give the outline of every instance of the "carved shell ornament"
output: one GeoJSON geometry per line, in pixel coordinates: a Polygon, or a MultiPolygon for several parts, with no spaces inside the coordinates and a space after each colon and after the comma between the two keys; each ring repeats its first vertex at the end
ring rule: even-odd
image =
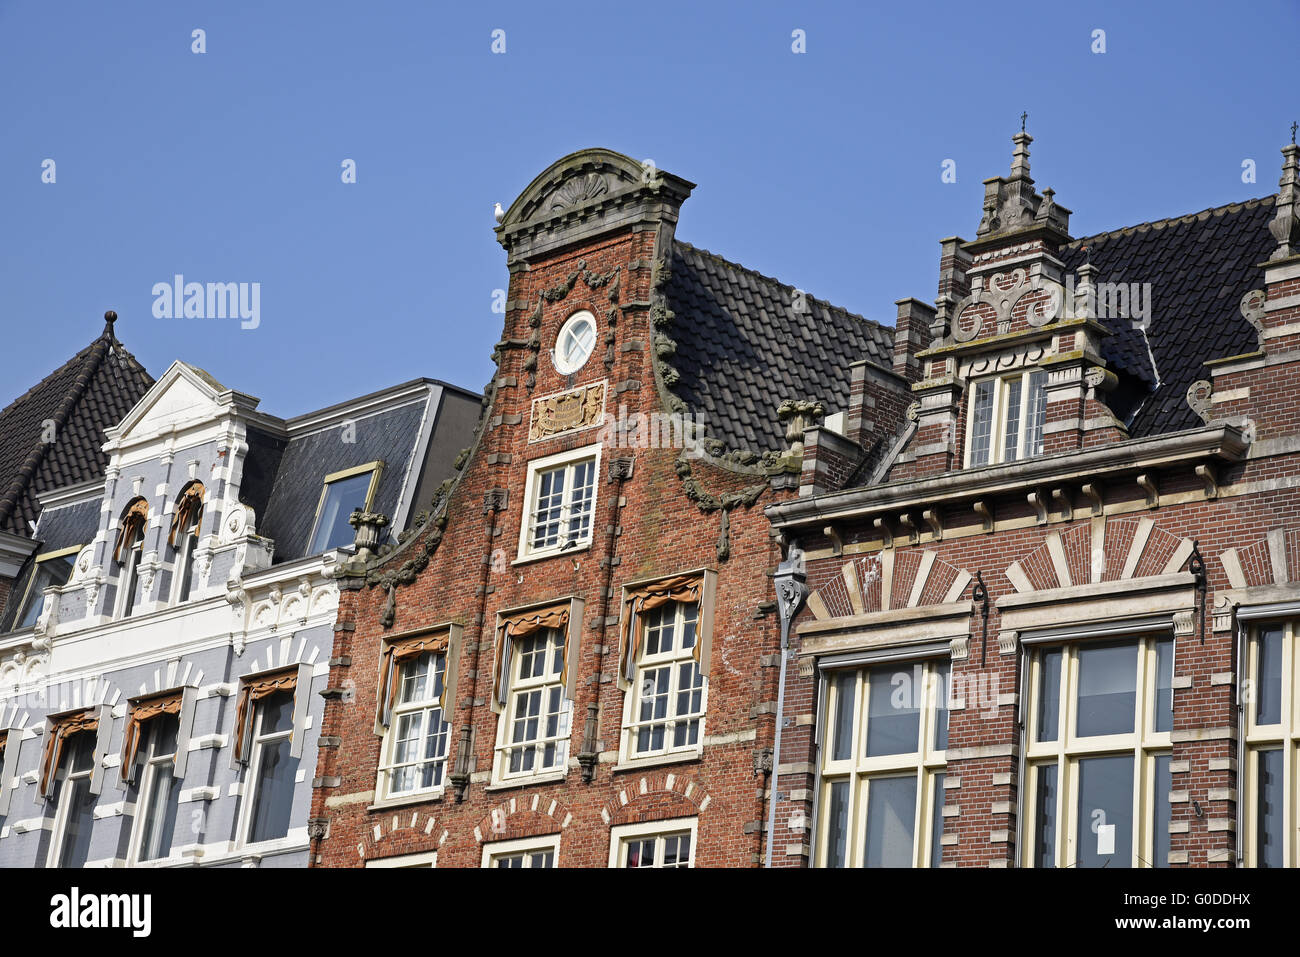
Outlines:
{"type": "Polygon", "coordinates": [[[584,204],[608,192],[608,183],[601,174],[591,173],[586,175],[570,179],[557,189],[551,198],[549,205],[550,210],[558,210],[584,204]]]}

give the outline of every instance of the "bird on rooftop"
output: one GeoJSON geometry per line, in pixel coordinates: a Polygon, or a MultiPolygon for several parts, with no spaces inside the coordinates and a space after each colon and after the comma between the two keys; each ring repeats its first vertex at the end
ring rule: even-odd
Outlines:
{"type": "Polygon", "coordinates": [[[502,223],[505,215],[505,212],[498,201],[494,206],[494,215],[495,221],[498,225],[502,223]]]}

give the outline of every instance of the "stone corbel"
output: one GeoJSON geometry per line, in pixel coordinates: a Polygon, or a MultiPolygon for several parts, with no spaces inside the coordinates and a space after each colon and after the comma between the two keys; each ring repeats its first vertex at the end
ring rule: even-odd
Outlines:
{"type": "Polygon", "coordinates": [[[1144,473],[1137,476],[1136,481],[1145,494],[1147,507],[1153,509],[1158,508],[1159,504],[1159,492],[1153,476],[1148,473],[1144,473]]]}
{"type": "Polygon", "coordinates": [[[1054,506],[1058,512],[1062,521],[1068,521],[1072,519],[1073,515],[1073,505],[1068,496],[1064,488],[1055,488],[1051,490],[1051,496],[1054,506]]]}
{"type": "Polygon", "coordinates": [[[941,516],[936,509],[927,509],[922,511],[922,517],[929,527],[934,541],[941,541],[943,536],[943,526],[941,516]]]}
{"type": "Polygon", "coordinates": [[[1173,613],[1173,628],[1175,636],[1188,636],[1193,634],[1195,630],[1195,613],[1190,611],[1183,612],[1181,611],[1173,613]]]}
{"type": "Polygon", "coordinates": [[[910,512],[904,512],[899,515],[899,522],[901,527],[905,530],[909,543],[914,545],[919,543],[920,533],[919,529],[915,524],[910,512]]]}
{"type": "Polygon", "coordinates": [[[1217,633],[1228,632],[1232,630],[1236,605],[1226,596],[1220,595],[1215,598],[1212,614],[1212,630],[1217,633]]]}
{"type": "Polygon", "coordinates": [[[825,536],[831,543],[833,557],[840,557],[843,553],[843,540],[837,528],[834,524],[829,524],[824,527],[823,532],[825,536]]]}
{"type": "Polygon", "coordinates": [[[992,533],[994,530],[994,516],[991,506],[983,500],[978,500],[973,503],[973,509],[980,518],[984,533],[992,533]]]}
{"type": "Polygon", "coordinates": [[[969,636],[959,636],[950,640],[950,656],[952,660],[966,660],[969,656],[969,636]]]}
{"type": "Polygon", "coordinates": [[[1091,483],[1086,483],[1081,486],[1080,490],[1084,497],[1088,499],[1090,506],[1092,516],[1100,516],[1104,514],[1104,503],[1100,488],[1098,485],[1091,483]]]}
{"type": "Polygon", "coordinates": [[[892,548],[894,544],[892,531],[887,519],[883,517],[878,517],[873,520],[873,526],[881,535],[884,548],[892,548]]]}
{"type": "Polygon", "coordinates": [[[1205,487],[1205,498],[1208,500],[1217,498],[1219,489],[1215,470],[1212,464],[1207,463],[1195,466],[1195,473],[1201,480],[1205,487]]]}
{"type": "Polygon", "coordinates": [[[999,655],[1009,655],[1015,653],[1019,642],[1018,635],[1018,631],[1012,630],[1004,630],[999,632],[998,639],[999,655]]]}
{"type": "Polygon", "coordinates": [[[1047,506],[1040,491],[1034,491],[1027,494],[1027,501],[1035,511],[1037,515],[1037,524],[1044,525],[1048,523],[1049,518],[1047,506]]]}
{"type": "Polygon", "coordinates": [[[816,672],[816,658],[812,656],[803,656],[798,659],[798,673],[801,678],[811,678],[815,676],[816,672]]]}

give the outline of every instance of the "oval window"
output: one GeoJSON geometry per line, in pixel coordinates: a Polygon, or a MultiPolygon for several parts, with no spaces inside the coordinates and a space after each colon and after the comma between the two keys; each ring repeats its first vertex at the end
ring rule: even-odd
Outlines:
{"type": "Polygon", "coordinates": [[[597,334],[595,317],[589,312],[582,310],[569,317],[560,330],[554,355],[555,365],[559,372],[566,375],[575,373],[587,362],[595,347],[597,334]]]}

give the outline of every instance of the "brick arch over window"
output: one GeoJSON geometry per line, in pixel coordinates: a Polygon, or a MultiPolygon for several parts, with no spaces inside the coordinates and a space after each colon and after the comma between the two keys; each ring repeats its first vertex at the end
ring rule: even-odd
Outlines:
{"type": "Polygon", "coordinates": [[[474,829],[475,838],[480,843],[548,835],[561,832],[569,826],[573,818],[571,810],[557,799],[536,793],[513,797],[491,809],[477,824],[474,829]]]}
{"type": "Polygon", "coordinates": [[[1193,540],[1178,537],[1145,518],[1109,520],[1098,518],[1062,532],[1050,531],[1042,544],[1008,566],[1004,573],[1017,592],[1024,593],[1103,582],[1120,581],[1175,573],[1183,569],[1194,548],[1193,540]]]}
{"type": "Polygon", "coordinates": [[[389,815],[382,815],[374,819],[357,848],[359,858],[363,861],[377,858],[435,851],[448,839],[449,833],[446,829],[438,829],[436,816],[431,814],[422,815],[418,810],[411,812],[397,811],[389,815]]]}
{"type": "Polygon", "coordinates": [[[1232,588],[1241,588],[1288,584],[1300,582],[1300,528],[1279,528],[1270,529],[1265,537],[1251,545],[1241,548],[1230,548],[1221,553],[1219,560],[1232,588]]]}
{"type": "Polygon", "coordinates": [[[892,549],[886,549],[876,554],[851,560],[843,565],[840,575],[827,582],[808,599],[808,606],[817,621],[905,608],[956,602],[971,580],[971,574],[940,559],[933,550],[896,552],[892,549]]]}
{"type": "Polygon", "coordinates": [[[609,826],[692,815],[705,811],[713,801],[711,795],[692,779],[669,770],[628,778],[601,811],[602,821],[609,826]]]}

